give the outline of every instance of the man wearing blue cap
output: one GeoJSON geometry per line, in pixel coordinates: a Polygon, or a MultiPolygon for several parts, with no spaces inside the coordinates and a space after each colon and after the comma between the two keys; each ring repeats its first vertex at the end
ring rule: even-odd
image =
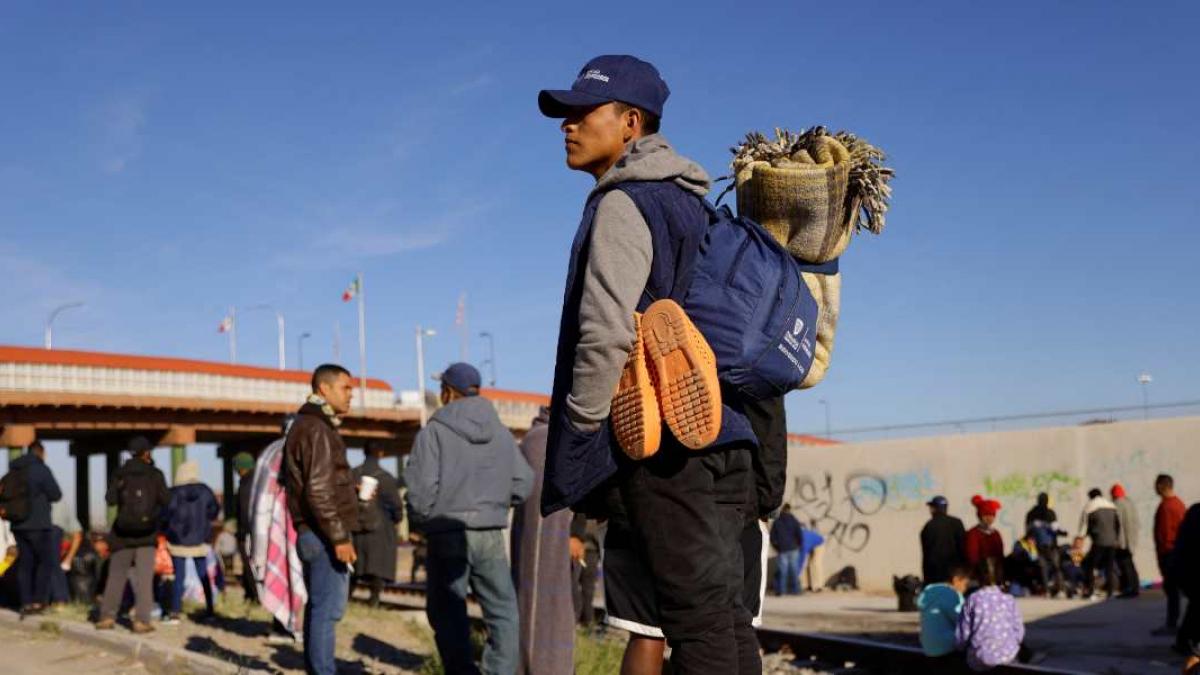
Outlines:
{"type": "Polygon", "coordinates": [[[581,69],[569,90],[541,90],[537,102],[543,115],[561,120],[567,166],[595,177],[571,251],[557,350],[542,501],[544,515],[568,506],[609,521],[603,549],[607,623],[632,633],[622,673],[654,673],[662,668],[662,640],[671,644],[674,673],[761,673],[757,642],[742,600],[742,557],[740,539],[751,484],[749,434],[699,450],[687,449],[669,433],[662,433],[661,447],[638,461],[629,460],[610,433],[611,401],[638,337],[634,317],[656,299],[669,297],[677,275],[676,258],[695,248],[708,221],[702,200],[709,190],[709,177],[699,165],[679,155],[658,131],[669,89],[653,65],[629,55],[607,55],[592,59],[581,69]]]}
{"type": "Polygon", "coordinates": [[[510,507],[523,502],[531,490],[533,476],[511,433],[501,422],[491,403],[479,395],[482,380],[477,369],[466,363],[454,363],[440,375],[442,407],[432,416],[427,426],[418,433],[405,474],[412,524],[425,534],[428,544],[426,614],[435,632],[435,641],[446,673],[484,673],[502,675],[514,673],[517,669],[519,628],[518,607],[503,536],[510,507]],[[479,670],[473,662],[466,602],[468,587],[482,607],[488,636],[479,670]]]}
{"type": "Polygon", "coordinates": [[[952,569],[965,563],[964,547],[965,539],[965,528],[961,520],[948,514],[948,500],[943,496],[938,495],[931,499],[927,504],[930,509],[931,517],[920,533],[922,552],[922,567],[924,585],[949,582],[952,569]]]}

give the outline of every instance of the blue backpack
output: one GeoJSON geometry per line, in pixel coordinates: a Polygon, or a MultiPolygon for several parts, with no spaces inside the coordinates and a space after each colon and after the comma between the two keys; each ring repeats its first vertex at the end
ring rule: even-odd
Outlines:
{"type": "MultiPolygon", "coordinates": [[[[834,275],[838,270],[838,260],[820,265],[802,265],[759,224],[747,218],[734,215],[728,206],[716,207],[696,196],[703,204],[708,220],[694,255],[680,255],[688,260],[672,295],[707,340],[715,354],[719,379],[754,401],[780,395],[799,388],[812,365],[819,307],[800,274],[805,271],[834,275]]],[[[617,186],[631,196],[648,222],[658,211],[646,201],[650,191],[625,184],[617,186]]]]}

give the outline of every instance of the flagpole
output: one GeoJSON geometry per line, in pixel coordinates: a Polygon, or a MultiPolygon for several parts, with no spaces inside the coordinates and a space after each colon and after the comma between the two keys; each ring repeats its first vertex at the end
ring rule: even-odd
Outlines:
{"type": "Polygon", "coordinates": [[[362,392],[360,406],[365,414],[366,408],[367,383],[366,337],[365,334],[365,288],[363,284],[363,276],[361,272],[357,274],[358,295],[359,342],[360,358],[360,373],[362,392]]]}
{"type": "Polygon", "coordinates": [[[236,364],[237,360],[236,335],[236,306],[230,306],[230,326],[229,335],[230,357],[230,364],[236,364]]]}

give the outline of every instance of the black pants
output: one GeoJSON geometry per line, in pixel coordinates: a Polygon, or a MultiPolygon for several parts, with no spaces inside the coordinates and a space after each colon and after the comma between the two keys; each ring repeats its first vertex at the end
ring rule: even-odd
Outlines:
{"type": "Polygon", "coordinates": [[[678,675],[701,673],[761,673],[761,662],[750,616],[742,601],[743,575],[741,540],[748,492],[752,484],[750,451],[746,446],[698,453],[685,449],[668,436],[659,452],[647,460],[629,465],[619,484],[620,498],[628,516],[636,544],[642,550],[654,584],[662,630],[672,649],[671,666],[678,675]]]}
{"type": "Polygon", "coordinates": [[[571,568],[573,580],[572,593],[573,604],[575,611],[577,623],[582,626],[589,627],[595,622],[595,595],[597,572],[600,562],[600,553],[593,548],[589,547],[585,549],[583,564],[572,561],[571,568]]]}
{"type": "Polygon", "coordinates": [[[1200,583],[1197,587],[1189,590],[1187,607],[1180,625],[1176,640],[1177,644],[1184,649],[1189,650],[1192,655],[1200,656],[1200,583]]]}
{"type": "Polygon", "coordinates": [[[1115,561],[1116,547],[1094,545],[1084,561],[1084,577],[1088,596],[1095,591],[1095,573],[1097,569],[1102,570],[1105,575],[1106,593],[1110,597],[1115,594],[1117,586],[1116,582],[1117,572],[1115,561]]]}
{"type": "Polygon", "coordinates": [[[18,547],[17,571],[20,603],[23,608],[33,604],[47,605],[49,598],[51,578],[58,564],[57,552],[54,547],[53,530],[46,529],[13,531],[18,547]]]}
{"type": "Polygon", "coordinates": [[[1175,575],[1169,573],[1170,565],[1167,559],[1159,557],[1159,566],[1163,579],[1162,588],[1167,600],[1167,615],[1166,626],[1172,629],[1177,627],[1180,614],[1180,590],[1175,575]]]}
{"type": "Polygon", "coordinates": [[[1120,591],[1123,593],[1135,593],[1139,591],[1140,587],[1140,581],[1139,574],[1134,563],[1133,554],[1129,549],[1119,548],[1115,550],[1115,563],[1117,567],[1120,581],[1120,591]]]}
{"type": "Polygon", "coordinates": [[[259,603],[257,585],[250,564],[250,558],[247,551],[243,550],[245,545],[245,540],[241,534],[238,538],[242,572],[240,581],[244,592],[244,598],[246,602],[259,603]]]}
{"type": "Polygon", "coordinates": [[[1055,544],[1038,546],[1038,562],[1042,584],[1047,594],[1062,592],[1066,591],[1061,564],[1061,552],[1058,546],[1055,544]]]}

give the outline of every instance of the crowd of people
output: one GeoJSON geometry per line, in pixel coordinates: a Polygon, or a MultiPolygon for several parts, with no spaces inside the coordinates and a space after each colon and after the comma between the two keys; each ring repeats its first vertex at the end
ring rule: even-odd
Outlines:
{"type": "MultiPolygon", "coordinates": [[[[968,531],[960,519],[949,514],[949,501],[940,495],[927,502],[932,514],[920,533],[924,589],[917,602],[922,615],[922,644],[930,656],[956,658],[964,655],[973,667],[983,668],[1033,657],[1020,643],[1025,629],[1012,597],[1028,595],[1098,599],[1101,586],[1107,598],[1137,598],[1143,585],[1132,557],[1141,533],[1136,510],[1124,486],[1118,483],[1111,486],[1108,499],[1098,487],[1090,490],[1075,533],[1063,529],[1046,493],[1038,494],[1036,504],[1026,513],[1023,532],[1008,554],[995,521],[1002,504],[978,495],[971,499],[979,522],[968,531]]],[[[1157,477],[1153,488],[1160,499],[1155,515],[1153,537],[1167,605],[1166,623],[1152,632],[1155,637],[1175,637],[1174,650],[1193,657],[1200,634],[1200,612],[1191,601],[1180,624],[1180,592],[1192,599],[1200,589],[1200,503],[1188,509],[1175,493],[1173,476],[1162,474],[1157,477]]]]}
{"type": "MultiPolygon", "coordinates": [[[[336,635],[356,576],[374,601],[395,573],[395,525],[407,510],[426,574],[426,611],[446,673],[571,673],[575,624],[593,622],[592,601],[601,559],[607,624],[630,633],[620,671],[629,675],[661,674],[667,646],[673,673],[759,674],[763,668],[754,626],[761,618],[769,545],[777,551],[775,590],[781,595],[800,592],[800,570],[819,564],[820,538],[784,506],[787,454],[783,391],[767,395],[718,380],[714,352],[678,303],[712,212],[703,200],[711,185],[705,170],[673,149],[659,129],[669,89],[653,65],[630,56],[600,56],[585,64],[570,89],[540,91],[537,105],[545,116],[560,121],[567,166],[595,178],[570,252],[550,402],[519,446],[480,391],[480,373],[467,363],[452,364],[441,375],[441,405],[415,439],[404,475],[406,506],[399,499],[400,483],[378,465],[381,449],[368,447],[364,464],[352,470],[338,427],[351,406],[354,383],[347,369],[328,363],[312,372],[311,394],[285,426],[283,437],[257,458],[238,459],[238,537],[246,591],[272,610],[276,633],[295,634],[302,603],[302,646],[308,673],[336,674],[336,635]],[[477,664],[467,614],[468,592],[480,603],[487,635],[477,664]],[[516,506],[510,550],[503,536],[516,506]]],[[[928,630],[929,640],[981,667],[1017,658],[1024,629],[1009,591],[1070,592],[1065,578],[1090,597],[1100,576],[1111,596],[1124,569],[1127,595],[1138,588],[1130,552],[1137,530],[1102,496],[1089,501],[1081,534],[1093,542],[1072,573],[1076,550],[1059,548],[1060,528],[1047,500],[1031,512],[1029,532],[1008,557],[994,523],[1000,503],[975,499],[979,524],[967,532],[940,497],[929,503],[935,515],[922,534],[927,607],[946,623],[928,630]]],[[[106,500],[116,508],[96,628],[112,628],[132,586],[134,631],[151,631],[155,582],[172,575],[166,621],[177,621],[188,562],[199,573],[206,613],[214,608],[208,561],[218,507],[211,490],[196,481],[195,465],[180,465],[172,488],[152,462],[149,443],[141,439],[109,485],[106,500]],[[161,568],[156,553],[165,549],[171,565],[161,568]]],[[[31,512],[15,528],[22,612],[43,612],[58,560],[50,506],[62,497],[38,446],[19,462],[31,512]]],[[[1184,569],[1179,550],[1196,550],[1195,536],[1176,519],[1164,532],[1163,570],[1184,569]]],[[[799,319],[769,352],[812,349],[799,319]]],[[[1195,648],[1195,612],[1190,605],[1179,636],[1195,648]]],[[[1173,570],[1171,586],[1194,598],[1194,581],[1173,570]]],[[[764,293],[745,290],[747,301],[764,293]]]]}

